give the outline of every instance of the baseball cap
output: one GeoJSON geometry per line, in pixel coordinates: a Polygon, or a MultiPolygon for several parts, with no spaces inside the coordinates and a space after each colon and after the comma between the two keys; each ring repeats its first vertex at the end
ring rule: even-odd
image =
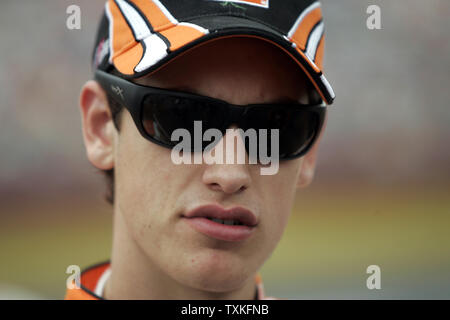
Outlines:
{"type": "Polygon", "coordinates": [[[275,45],[291,57],[308,77],[325,103],[332,104],[336,94],[322,72],[322,65],[324,49],[324,26],[320,1],[310,0],[235,0],[231,1],[213,0],[107,0],[98,31],[93,56],[93,68],[109,72],[114,69],[125,79],[129,80],[149,75],[183,54],[205,43],[223,38],[242,36],[261,39],[275,45]]]}

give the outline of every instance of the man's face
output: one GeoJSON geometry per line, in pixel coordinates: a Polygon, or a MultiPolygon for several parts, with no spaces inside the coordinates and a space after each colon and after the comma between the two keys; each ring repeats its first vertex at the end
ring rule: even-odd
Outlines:
{"type": "MultiPolygon", "coordinates": [[[[149,142],[140,135],[129,113],[125,110],[122,116],[120,130],[115,139],[114,148],[115,190],[116,222],[124,225],[115,227],[115,231],[127,233],[126,239],[130,239],[155,267],[180,283],[195,288],[217,292],[237,289],[256,273],[275,248],[282,235],[290,215],[295,192],[302,170],[311,170],[305,167],[304,158],[281,162],[277,175],[261,175],[260,166],[247,164],[177,165],[172,163],[170,150],[149,142]],[[238,206],[250,209],[257,218],[258,222],[250,237],[242,241],[224,241],[207,236],[193,229],[183,216],[188,211],[207,204],[217,204],[225,208],[238,206]]],[[[186,54],[152,75],[138,80],[139,84],[185,91],[218,98],[234,104],[269,103],[285,99],[306,103],[305,81],[297,66],[278,49],[258,40],[246,38],[215,41],[186,54]]]]}

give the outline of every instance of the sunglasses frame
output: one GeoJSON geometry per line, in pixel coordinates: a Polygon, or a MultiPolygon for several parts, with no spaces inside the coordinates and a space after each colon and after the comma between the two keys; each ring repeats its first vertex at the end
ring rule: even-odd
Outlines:
{"type": "MultiPolygon", "coordinates": [[[[206,96],[185,92],[147,86],[137,84],[106,72],[99,70],[95,70],[95,79],[113,100],[129,111],[136,126],[141,135],[146,139],[160,146],[171,149],[175,146],[167,144],[156,139],[147,133],[142,122],[143,108],[143,101],[148,95],[155,94],[163,94],[175,97],[192,99],[215,104],[220,104],[225,105],[230,112],[228,119],[229,123],[239,122],[242,117],[253,108],[272,107],[281,103],[262,104],[234,105],[222,100],[206,96]]],[[[289,160],[298,158],[304,156],[312,147],[315,143],[323,128],[325,117],[327,110],[326,105],[323,101],[319,104],[308,104],[290,103],[292,104],[283,103],[284,106],[288,106],[294,108],[301,108],[306,111],[317,113],[319,117],[318,129],[309,143],[300,153],[292,156],[280,158],[280,160],[289,160]]],[[[113,114],[114,119],[117,114],[113,114]]]]}

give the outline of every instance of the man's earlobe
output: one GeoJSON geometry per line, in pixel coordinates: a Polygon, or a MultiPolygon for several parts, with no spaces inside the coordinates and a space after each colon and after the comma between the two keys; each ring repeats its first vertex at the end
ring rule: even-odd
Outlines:
{"type": "Polygon", "coordinates": [[[83,137],[86,149],[87,157],[92,164],[99,169],[104,170],[108,170],[114,168],[114,133],[115,129],[108,103],[105,93],[99,84],[95,81],[88,81],[82,88],[80,96],[80,109],[81,113],[83,137]]]}
{"type": "Polygon", "coordinates": [[[316,144],[304,157],[302,162],[298,180],[297,185],[298,188],[303,188],[308,186],[312,181],[314,177],[316,162],[317,154],[317,150],[318,144],[316,144]]]}
{"type": "Polygon", "coordinates": [[[300,170],[299,177],[297,183],[297,188],[303,188],[309,185],[312,181],[314,177],[315,171],[316,166],[317,156],[319,145],[325,131],[326,126],[328,118],[326,114],[323,127],[321,132],[317,140],[312,148],[305,156],[303,160],[302,166],[300,170]]]}

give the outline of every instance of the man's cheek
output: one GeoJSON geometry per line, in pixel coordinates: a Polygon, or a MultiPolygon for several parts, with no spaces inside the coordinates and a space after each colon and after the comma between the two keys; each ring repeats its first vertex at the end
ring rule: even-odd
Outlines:
{"type": "Polygon", "coordinates": [[[270,199],[270,203],[266,203],[267,212],[265,212],[266,218],[266,222],[270,229],[271,230],[266,230],[276,237],[281,236],[285,228],[292,210],[292,205],[293,195],[291,190],[280,186],[279,188],[272,190],[272,197],[266,197],[266,199],[270,199]]]}

